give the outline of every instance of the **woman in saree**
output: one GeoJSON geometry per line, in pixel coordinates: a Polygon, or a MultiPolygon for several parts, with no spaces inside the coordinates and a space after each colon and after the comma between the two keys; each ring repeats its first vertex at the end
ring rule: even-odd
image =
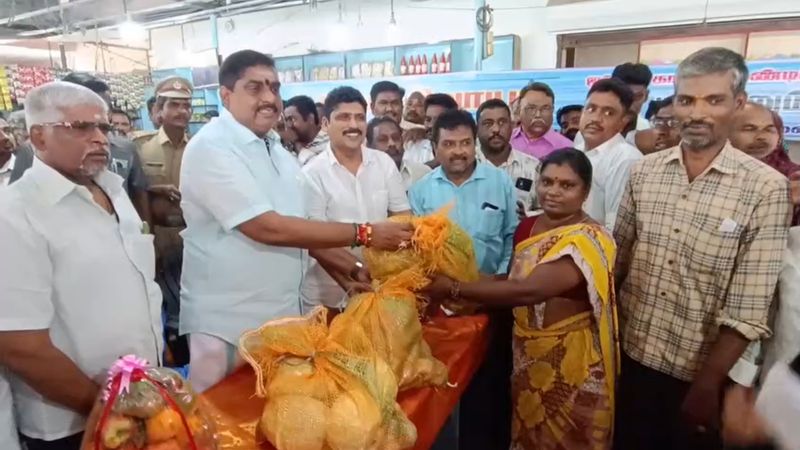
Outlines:
{"type": "Polygon", "coordinates": [[[508,280],[486,279],[470,283],[460,283],[438,274],[423,293],[433,300],[450,299],[481,304],[488,308],[513,308],[515,322],[513,335],[514,367],[512,378],[512,450],[574,450],[583,449],[602,450],[611,448],[614,405],[614,389],[618,366],[617,330],[613,283],[614,242],[610,233],[583,212],[582,207],[591,186],[591,163],[582,152],[572,149],[563,149],[550,154],[542,162],[536,187],[543,214],[528,218],[520,224],[515,237],[515,252],[508,280]]]}

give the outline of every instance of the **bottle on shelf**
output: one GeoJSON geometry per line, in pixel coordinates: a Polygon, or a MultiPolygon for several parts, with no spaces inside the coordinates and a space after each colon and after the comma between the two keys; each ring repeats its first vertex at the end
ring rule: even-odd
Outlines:
{"type": "Polygon", "coordinates": [[[406,59],[404,55],[401,59],[400,66],[400,76],[404,76],[408,74],[408,64],[406,59]]]}
{"type": "Polygon", "coordinates": [[[430,73],[435,74],[439,73],[439,67],[438,58],[436,54],[434,54],[433,57],[431,64],[431,68],[430,73]]]}
{"type": "Polygon", "coordinates": [[[423,75],[424,74],[428,74],[429,70],[427,55],[423,55],[422,66],[421,66],[423,75]]]}
{"type": "Polygon", "coordinates": [[[445,71],[446,73],[450,73],[451,71],[451,54],[449,51],[447,54],[447,58],[445,67],[445,71]]]}
{"type": "Polygon", "coordinates": [[[422,61],[421,56],[418,55],[417,57],[415,69],[416,74],[422,74],[422,61]]]}
{"type": "Polygon", "coordinates": [[[409,59],[409,63],[408,74],[411,75],[415,75],[416,73],[416,61],[414,56],[412,55],[409,59]]]}
{"type": "Polygon", "coordinates": [[[439,60],[439,64],[438,71],[440,73],[447,73],[445,72],[446,66],[446,56],[444,52],[439,60]]]}

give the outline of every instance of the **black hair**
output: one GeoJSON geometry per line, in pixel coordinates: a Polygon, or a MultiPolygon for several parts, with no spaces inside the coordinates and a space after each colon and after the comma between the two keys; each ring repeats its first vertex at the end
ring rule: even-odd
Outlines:
{"type": "Polygon", "coordinates": [[[325,116],[329,119],[334,109],[339,105],[343,103],[358,103],[363,106],[366,113],[367,107],[367,103],[360,91],[352,87],[346,86],[340,86],[329,92],[325,99],[324,105],[325,109],[325,116]]]}
{"type": "Polygon", "coordinates": [[[210,119],[215,117],[219,117],[219,111],[216,109],[210,109],[203,114],[204,116],[205,117],[210,119]]]}
{"type": "Polygon", "coordinates": [[[323,107],[324,109],[324,104],[321,102],[316,102],[315,105],[317,107],[323,107]]]}
{"type": "Polygon", "coordinates": [[[611,93],[617,96],[624,109],[623,113],[627,113],[630,109],[633,103],[633,99],[634,95],[631,89],[621,79],[614,78],[605,79],[599,80],[593,84],[588,93],[587,98],[596,92],[607,93],[611,93]]]}
{"type": "Polygon", "coordinates": [[[672,104],[674,98],[673,94],[665,98],[653,100],[648,103],[647,109],[645,113],[645,117],[648,121],[657,114],[663,108],[672,104]]]}
{"type": "Polygon", "coordinates": [[[394,120],[387,116],[373,118],[367,125],[366,138],[367,145],[371,147],[373,146],[374,132],[377,127],[383,124],[391,124],[395,126],[402,134],[402,129],[398,123],[394,120]]]}
{"type": "Polygon", "coordinates": [[[559,165],[557,166],[567,165],[573,170],[584,183],[587,190],[591,187],[592,179],[592,166],[590,161],[584,152],[571,147],[567,147],[552,152],[542,159],[538,173],[543,173],[545,169],[548,165],[559,165]]]}
{"type": "Polygon", "coordinates": [[[501,99],[489,99],[481,104],[477,110],[476,117],[476,122],[480,123],[480,117],[482,112],[487,109],[505,109],[508,113],[510,118],[511,114],[511,111],[508,105],[501,99]]]}
{"type": "Polygon", "coordinates": [[[543,93],[548,97],[555,102],[555,95],[552,89],[545,83],[532,81],[527,85],[520,91],[519,98],[523,98],[526,94],[530,92],[535,91],[543,93]]]}
{"type": "Polygon", "coordinates": [[[113,108],[109,111],[109,115],[114,114],[122,115],[127,116],[128,120],[132,122],[131,116],[125,111],[121,109],[117,108],[113,108]]]}
{"type": "Polygon", "coordinates": [[[273,58],[263,53],[252,50],[241,50],[230,55],[224,60],[219,70],[219,84],[233,91],[236,82],[243,76],[245,71],[249,68],[259,66],[265,66],[271,68],[275,68],[275,62],[273,58]]]}
{"type": "Polygon", "coordinates": [[[156,104],[157,100],[155,96],[151,96],[146,102],[148,113],[151,111],[156,104]]]}
{"type": "Polygon", "coordinates": [[[291,98],[284,103],[284,110],[291,106],[295,107],[303,118],[305,121],[309,115],[313,115],[314,123],[318,126],[320,122],[320,118],[318,114],[317,108],[314,102],[310,97],[304,95],[300,95],[291,98]]]}
{"type": "Polygon", "coordinates": [[[583,105],[573,104],[571,105],[567,105],[561,108],[557,111],[556,118],[556,123],[560,126],[563,116],[569,113],[574,112],[581,112],[583,109],[583,105]]]}
{"type": "Polygon", "coordinates": [[[476,138],[477,134],[477,126],[472,114],[464,110],[453,109],[446,111],[439,116],[433,125],[432,132],[432,138],[434,145],[438,145],[441,130],[453,130],[460,126],[464,126],[469,127],[472,131],[473,138],[476,138]]]}
{"type": "Polygon", "coordinates": [[[80,72],[72,72],[63,78],[62,81],[80,85],[89,89],[98,94],[106,92],[110,90],[109,85],[104,81],[88,73],[80,72]]]}
{"type": "Polygon", "coordinates": [[[438,106],[442,107],[447,110],[458,110],[458,105],[454,98],[448,94],[440,93],[436,93],[426,96],[424,102],[424,110],[426,111],[431,106],[438,106]]]}
{"type": "Polygon", "coordinates": [[[401,99],[405,96],[405,90],[395,83],[390,81],[379,81],[372,86],[370,93],[372,104],[376,101],[379,94],[385,92],[394,92],[398,93],[401,99]]]}
{"type": "Polygon", "coordinates": [[[630,85],[637,85],[649,87],[653,76],[652,72],[646,64],[628,62],[615,67],[612,73],[612,78],[617,78],[630,85]]]}

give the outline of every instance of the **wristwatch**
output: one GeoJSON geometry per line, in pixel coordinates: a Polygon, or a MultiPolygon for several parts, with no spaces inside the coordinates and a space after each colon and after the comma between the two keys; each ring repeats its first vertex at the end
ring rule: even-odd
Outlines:
{"type": "Polygon", "coordinates": [[[350,279],[356,280],[359,272],[360,272],[360,270],[364,268],[364,264],[360,261],[356,261],[354,266],[349,275],[350,279]]]}

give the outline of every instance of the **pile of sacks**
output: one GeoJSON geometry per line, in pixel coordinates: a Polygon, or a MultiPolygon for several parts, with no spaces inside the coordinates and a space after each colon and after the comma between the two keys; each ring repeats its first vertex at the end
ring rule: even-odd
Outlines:
{"type": "MultiPolygon", "coordinates": [[[[478,280],[478,271],[470,237],[442,212],[429,216],[392,218],[397,221],[410,221],[416,228],[410,248],[393,252],[365,250],[365,259],[374,281],[374,291],[351,297],[346,309],[329,323],[327,311],[320,307],[306,317],[273,321],[243,335],[240,341],[240,351],[257,373],[256,393],[267,400],[260,424],[261,433],[279,450],[400,450],[413,447],[416,441],[416,428],[403,413],[396,401],[398,392],[413,388],[447,385],[447,367],[432,356],[431,349],[423,339],[420,313],[427,305],[414,294],[429,282],[428,275],[438,271],[461,281],[478,280]]],[[[448,304],[448,309],[462,313],[471,309],[448,304]]]]}

